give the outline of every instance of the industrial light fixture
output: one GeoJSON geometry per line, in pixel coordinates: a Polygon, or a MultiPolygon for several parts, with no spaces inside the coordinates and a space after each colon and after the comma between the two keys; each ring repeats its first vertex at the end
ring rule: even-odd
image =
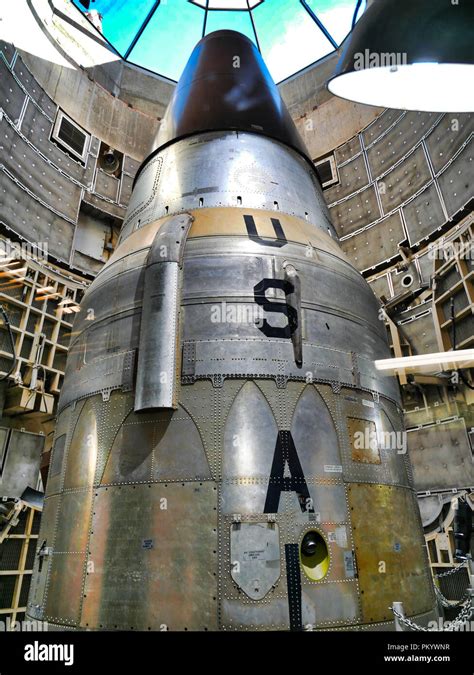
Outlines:
{"type": "Polygon", "coordinates": [[[459,367],[466,368],[474,367],[474,349],[463,350],[433,353],[404,357],[378,360],[374,362],[377,370],[389,373],[394,374],[399,370],[403,370],[411,372],[422,372],[425,370],[432,371],[434,370],[443,371],[455,369],[459,367]]]}
{"type": "Polygon", "coordinates": [[[474,112],[474,48],[474,3],[458,0],[374,0],[353,29],[346,41],[334,76],[328,83],[329,90],[337,96],[361,103],[388,108],[438,112],[474,112]]]}

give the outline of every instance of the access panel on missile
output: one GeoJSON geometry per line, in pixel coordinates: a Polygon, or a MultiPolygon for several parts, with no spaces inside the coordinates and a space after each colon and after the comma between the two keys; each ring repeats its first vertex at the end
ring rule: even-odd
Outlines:
{"type": "Polygon", "coordinates": [[[86,293],[76,318],[62,392],[36,562],[27,615],[55,626],[103,630],[275,630],[393,628],[392,603],[402,601],[407,615],[421,622],[432,619],[435,605],[424,540],[405,444],[397,380],[378,374],[373,361],[391,356],[374,293],[340,250],[311,159],[254,44],[241,34],[221,30],[202,39],[192,53],[149,154],[139,169],[117,249],[86,293]]]}

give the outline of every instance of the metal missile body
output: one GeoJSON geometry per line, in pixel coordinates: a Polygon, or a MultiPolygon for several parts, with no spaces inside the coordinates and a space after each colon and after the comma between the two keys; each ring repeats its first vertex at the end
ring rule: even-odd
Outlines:
{"type": "Polygon", "coordinates": [[[424,622],[433,617],[434,600],[424,541],[406,448],[382,446],[379,437],[399,438],[403,428],[397,381],[376,371],[372,362],[390,355],[376,299],[368,285],[340,251],[313,167],[276,90],[250,40],[223,30],[204,38],[193,53],[168,111],[162,135],[138,173],[117,250],[88,289],[76,318],[62,393],[39,542],[45,541],[52,553],[36,561],[27,614],[55,626],[83,629],[186,630],[271,630],[393,628],[390,603],[402,600],[406,614],[424,622]],[[230,70],[237,54],[243,69],[230,70]],[[376,442],[364,442],[375,431],[376,442]]]}

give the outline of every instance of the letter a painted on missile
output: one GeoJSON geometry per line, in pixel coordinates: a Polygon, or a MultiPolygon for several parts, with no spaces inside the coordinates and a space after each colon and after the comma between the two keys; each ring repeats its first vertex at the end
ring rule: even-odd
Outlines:
{"type": "Polygon", "coordinates": [[[301,511],[305,513],[314,513],[310,496],[306,481],[292,436],[290,431],[285,430],[278,433],[264,509],[264,513],[277,513],[279,508],[280,496],[282,491],[291,492],[296,492],[297,497],[300,505],[301,511]],[[289,470],[290,476],[286,475],[289,470]]]}
{"type": "Polygon", "coordinates": [[[257,230],[254,218],[250,215],[244,215],[244,219],[249,237],[253,241],[262,245],[276,247],[281,247],[287,244],[288,242],[286,238],[281,224],[279,220],[275,218],[271,218],[271,222],[275,231],[276,239],[264,239],[259,236],[257,230]]]}

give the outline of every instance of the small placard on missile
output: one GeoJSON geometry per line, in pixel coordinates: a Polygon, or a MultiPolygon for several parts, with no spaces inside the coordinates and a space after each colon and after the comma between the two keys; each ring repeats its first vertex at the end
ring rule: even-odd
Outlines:
{"type": "Polygon", "coordinates": [[[367,407],[374,408],[375,406],[374,402],[370,400],[364,399],[362,399],[362,404],[367,407]]]}
{"type": "Polygon", "coordinates": [[[344,551],[344,559],[345,573],[347,578],[355,578],[355,570],[354,559],[352,551],[344,551]]]}
{"type": "Polygon", "coordinates": [[[333,473],[342,473],[342,465],[324,465],[324,472],[333,473]]]}

